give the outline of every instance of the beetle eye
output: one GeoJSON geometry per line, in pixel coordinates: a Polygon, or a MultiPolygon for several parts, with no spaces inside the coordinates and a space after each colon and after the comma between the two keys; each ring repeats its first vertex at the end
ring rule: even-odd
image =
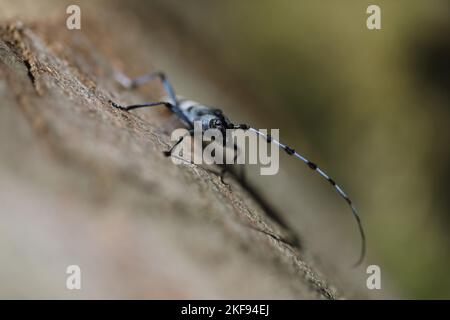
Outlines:
{"type": "Polygon", "coordinates": [[[212,119],[209,123],[210,128],[218,128],[220,125],[221,124],[219,120],[217,119],[212,119]]]}

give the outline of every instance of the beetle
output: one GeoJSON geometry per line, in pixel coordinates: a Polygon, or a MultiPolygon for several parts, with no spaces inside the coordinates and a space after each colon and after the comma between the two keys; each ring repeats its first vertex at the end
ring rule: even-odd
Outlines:
{"type": "MultiPolygon", "coordinates": [[[[300,160],[308,166],[311,170],[315,171],[333,186],[337,192],[347,203],[357,224],[361,240],[361,248],[360,255],[354,266],[360,265],[364,258],[366,251],[366,239],[364,229],[359,215],[352,201],[338,184],[318,166],[313,162],[304,157],[292,148],[271,137],[269,134],[265,134],[260,131],[245,124],[235,124],[219,109],[209,107],[194,101],[181,98],[176,95],[173,87],[167,77],[163,72],[158,71],[150,73],[132,80],[121,73],[116,73],[116,78],[119,83],[126,88],[136,88],[156,79],[159,79],[168,95],[168,99],[164,101],[160,101],[124,106],[122,106],[110,100],[113,107],[127,112],[135,109],[160,106],[165,106],[172,112],[185,124],[191,135],[194,131],[194,122],[198,121],[201,122],[203,131],[213,129],[221,131],[225,137],[225,130],[230,129],[236,129],[249,130],[254,133],[263,138],[269,143],[275,144],[287,154],[300,160]]],[[[275,221],[288,230],[291,230],[281,217],[272,210],[271,214],[275,221]]],[[[170,149],[164,152],[164,156],[171,156],[175,147],[182,142],[186,136],[182,136],[170,149]]],[[[290,244],[298,246],[298,239],[294,236],[290,244]]],[[[253,191],[252,195],[264,203],[263,198],[253,191]]],[[[224,167],[220,174],[222,182],[224,174],[229,171],[224,167]]],[[[262,206],[268,209],[268,205],[262,206]]],[[[245,184],[245,180],[241,181],[245,184]]]]}

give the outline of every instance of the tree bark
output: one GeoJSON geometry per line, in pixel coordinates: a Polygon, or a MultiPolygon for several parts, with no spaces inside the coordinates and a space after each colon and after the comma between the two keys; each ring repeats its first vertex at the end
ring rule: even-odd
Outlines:
{"type": "MultiPolygon", "coordinates": [[[[301,252],[269,236],[265,232],[282,235],[284,231],[274,223],[238,183],[232,182],[230,188],[220,182],[220,178],[199,166],[174,164],[161,153],[168,147],[170,130],[181,125],[168,111],[154,111],[146,118],[112,108],[110,100],[144,101],[139,92],[124,92],[114,80],[115,69],[110,61],[80,33],[74,32],[59,36],[50,28],[33,28],[16,22],[1,27],[0,50],[0,219],[0,259],[2,263],[0,296],[4,298],[318,298],[333,299],[341,295],[301,259],[301,252]],[[82,272],[82,291],[66,290],[66,267],[79,264],[82,272]]],[[[156,97],[163,92],[156,84],[150,93],[156,97]]]]}

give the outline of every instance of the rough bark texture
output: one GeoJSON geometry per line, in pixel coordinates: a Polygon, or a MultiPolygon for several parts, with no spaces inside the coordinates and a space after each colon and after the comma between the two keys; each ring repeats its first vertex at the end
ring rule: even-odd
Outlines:
{"type": "MultiPolygon", "coordinates": [[[[58,37],[51,28],[31,28],[17,22],[1,27],[0,52],[0,219],[1,297],[55,298],[335,298],[340,295],[302,260],[301,253],[254,228],[278,234],[284,233],[265,214],[236,182],[230,188],[222,184],[219,178],[198,166],[174,164],[161,153],[169,144],[168,132],[179,124],[168,111],[155,111],[145,120],[135,114],[122,112],[111,107],[109,100],[143,101],[138,92],[124,92],[113,80],[114,69],[108,60],[81,33],[73,32],[58,37]],[[82,272],[82,291],[68,291],[65,287],[66,267],[72,264],[80,265],[82,272]]],[[[152,86],[155,98],[161,93],[161,88],[152,86]]]]}

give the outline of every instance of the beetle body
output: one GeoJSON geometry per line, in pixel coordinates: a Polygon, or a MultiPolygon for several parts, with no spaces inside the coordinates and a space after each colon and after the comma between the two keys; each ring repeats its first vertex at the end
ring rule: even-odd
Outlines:
{"type": "MultiPolygon", "coordinates": [[[[316,172],[332,185],[340,196],[347,202],[357,223],[361,238],[361,254],[355,266],[362,262],[365,255],[365,235],[360,218],[351,200],[335,182],[335,181],[314,163],[304,157],[293,149],[268,135],[245,124],[234,124],[225,116],[221,110],[208,107],[197,102],[176,96],[175,91],[163,72],[155,72],[136,79],[132,80],[121,74],[116,78],[124,87],[133,88],[142,85],[154,79],[160,79],[168,95],[165,101],[153,102],[123,107],[111,101],[113,106],[122,110],[128,111],[139,108],[164,105],[177,115],[180,120],[184,122],[189,129],[190,133],[194,135],[194,123],[200,122],[202,132],[211,129],[215,129],[221,131],[223,135],[225,144],[227,129],[242,129],[251,131],[259,136],[264,138],[268,143],[273,143],[283,150],[290,156],[295,157],[303,162],[312,170],[316,172]]],[[[170,150],[163,152],[167,156],[171,156],[175,146],[182,142],[184,135],[174,144],[170,150]]],[[[279,218],[275,219],[282,225],[288,227],[279,218]]],[[[223,182],[223,175],[221,175],[222,180],[223,182]]]]}

